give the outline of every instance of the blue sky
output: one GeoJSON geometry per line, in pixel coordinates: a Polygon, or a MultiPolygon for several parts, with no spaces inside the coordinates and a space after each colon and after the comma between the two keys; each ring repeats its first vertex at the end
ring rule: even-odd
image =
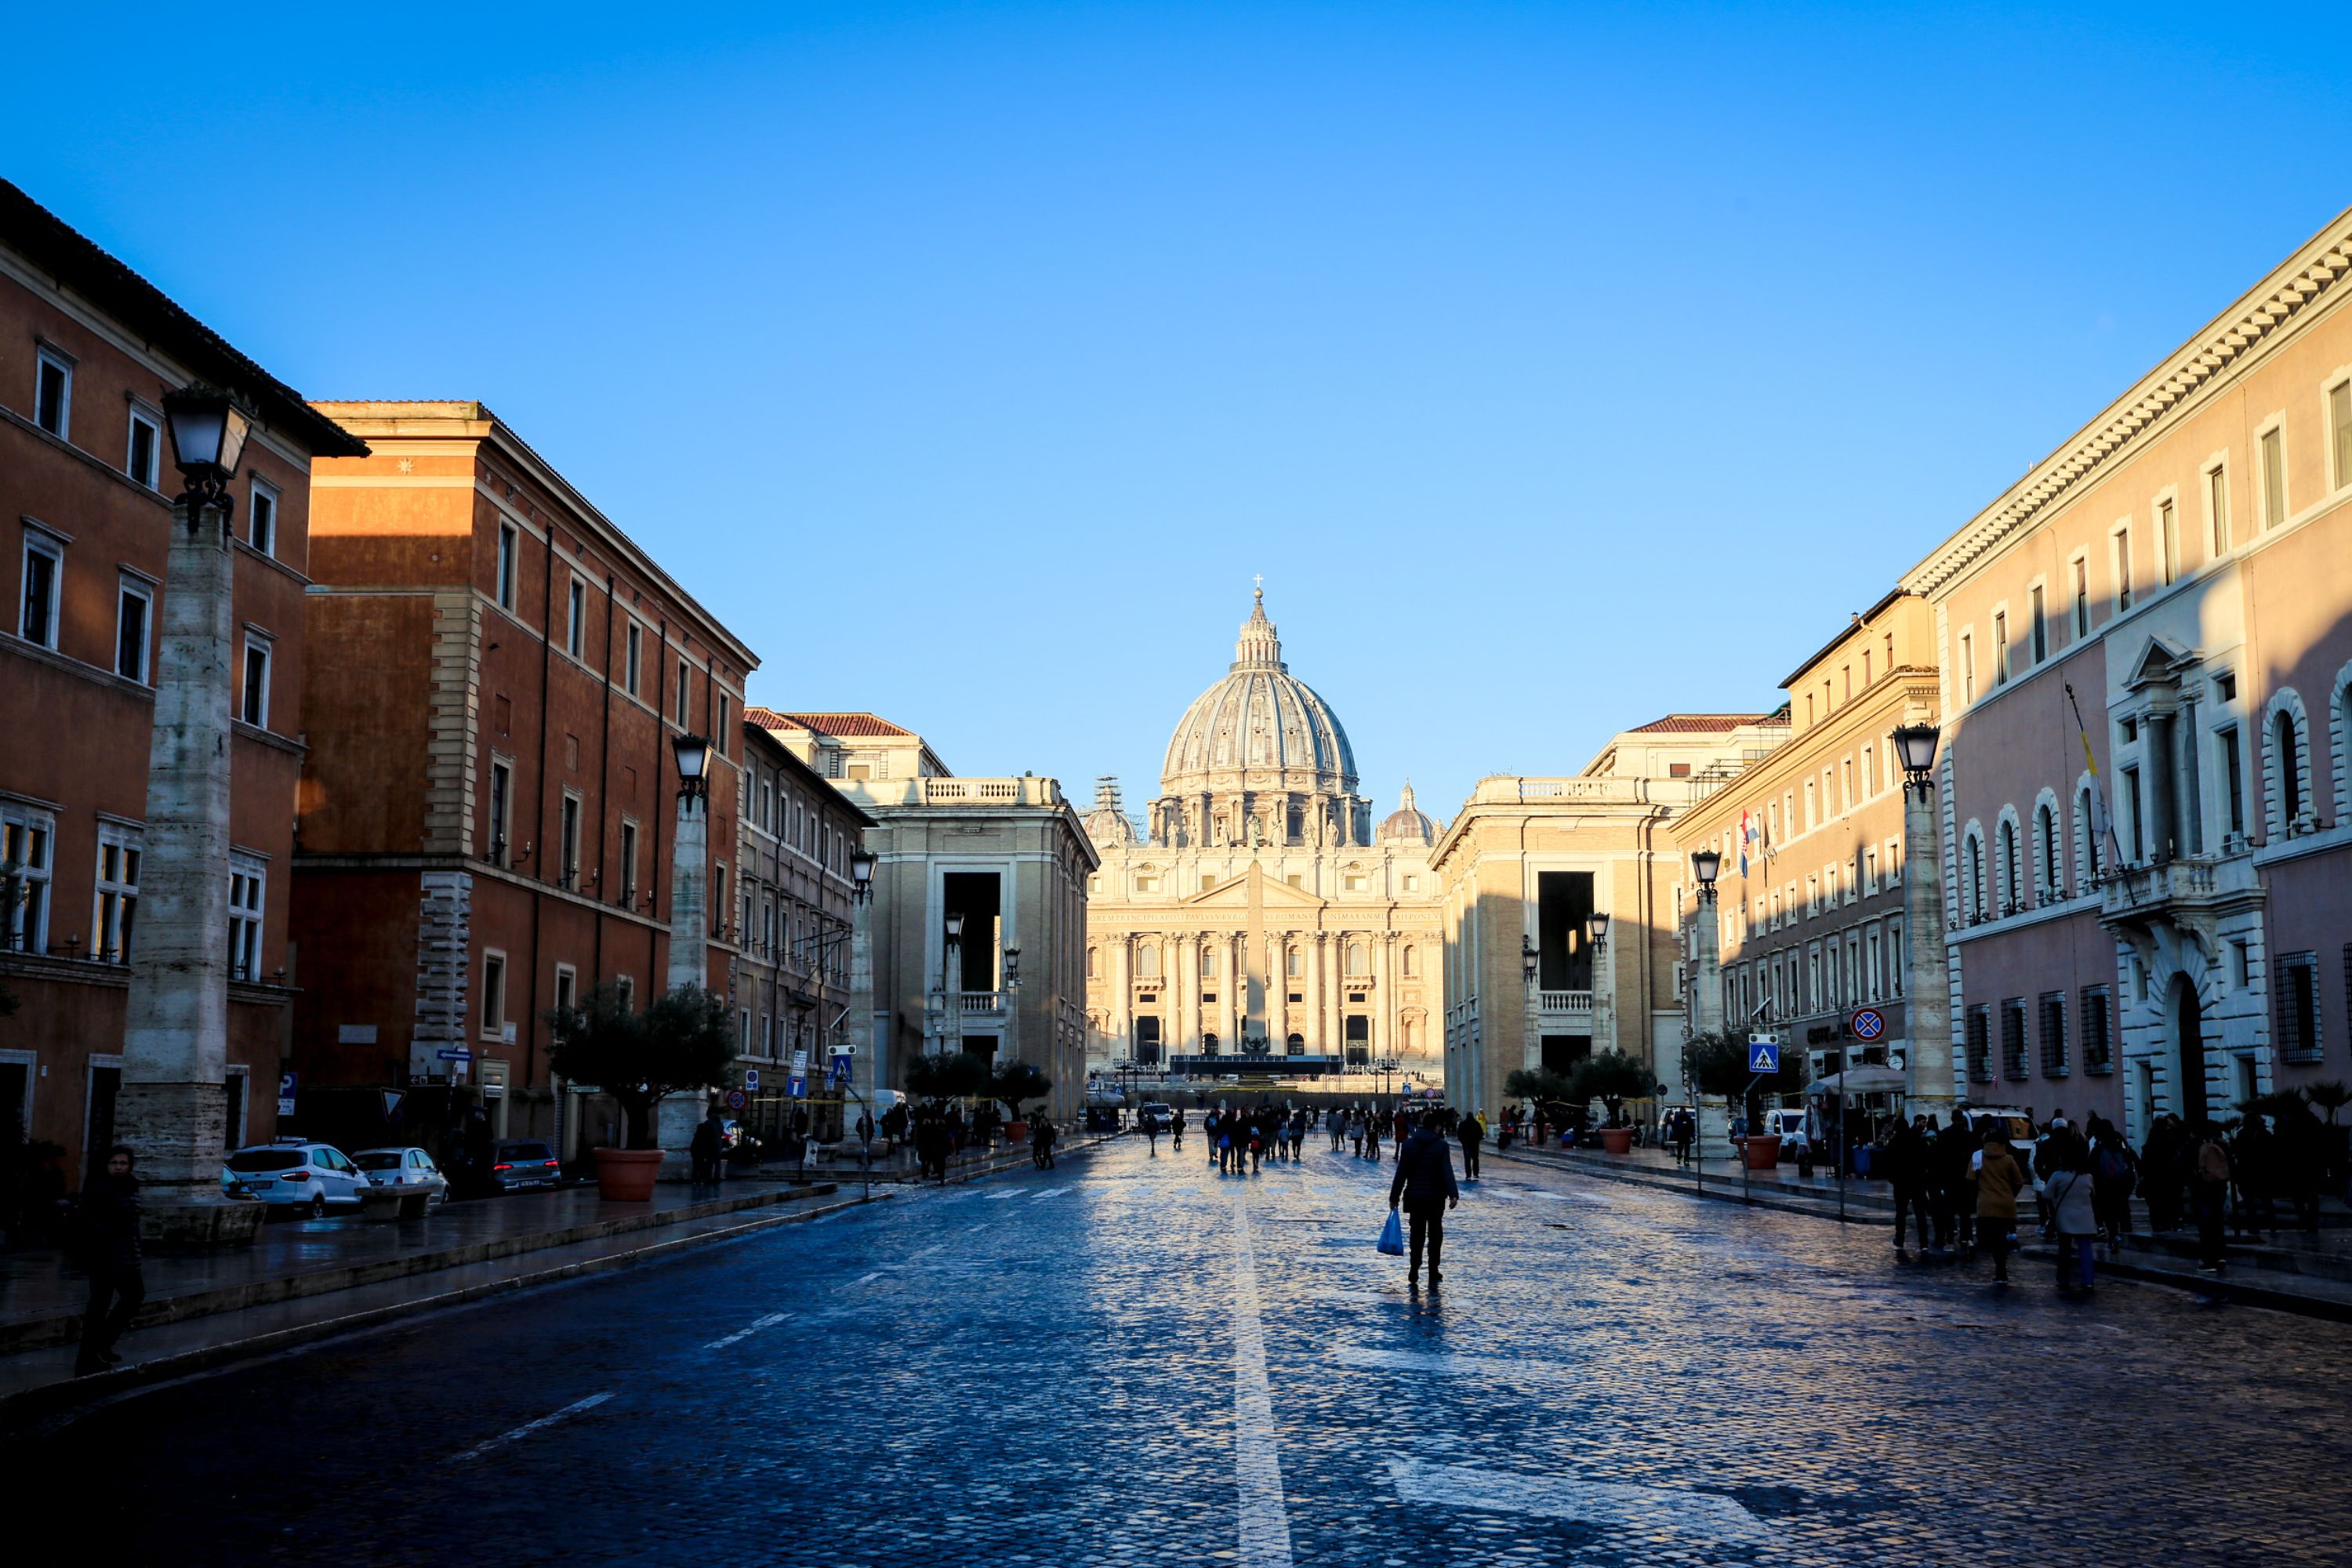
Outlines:
{"type": "Polygon", "coordinates": [[[874,710],[923,731],[959,772],[1122,775],[1131,805],[1152,793],[1170,727],[1223,666],[1259,572],[1294,669],[1334,703],[1383,810],[1407,773],[1442,816],[1486,772],[1572,772],[1614,731],[1666,711],[1769,706],[1777,679],[1959,522],[2352,199],[2340,155],[2348,23],[2332,11],[2258,26],[2244,11],[1350,5],[503,6],[478,13],[247,5],[228,11],[200,110],[166,90],[184,63],[169,9],[44,7],[10,19],[16,56],[50,61],[50,113],[20,113],[2,171],[310,395],[481,397],[577,482],[762,654],[755,700],[874,710]]]}

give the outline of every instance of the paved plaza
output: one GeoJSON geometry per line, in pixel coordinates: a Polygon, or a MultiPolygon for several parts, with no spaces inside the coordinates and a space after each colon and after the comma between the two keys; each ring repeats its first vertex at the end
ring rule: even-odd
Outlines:
{"type": "Polygon", "coordinates": [[[120,1490],[100,1514],[116,1560],[187,1563],[1083,1563],[1407,1564],[1856,1563],[2343,1563],[2352,1552],[2352,1504],[2340,1486],[2352,1330],[2118,1281],[2087,1302],[2061,1301],[2036,1264],[2005,1294],[1961,1269],[1898,1268],[1884,1231],[1718,1205],[1493,1160],[1450,1223],[1444,1287],[1408,1292],[1402,1263],[1373,1251],[1389,1174],[1309,1139],[1305,1161],[1220,1178],[1201,1151],[1122,1140],[1062,1169],[905,1196],[633,1270],[445,1312],[117,1400],[6,1441],[0,1460],[26,1500],[120,1490]]]}

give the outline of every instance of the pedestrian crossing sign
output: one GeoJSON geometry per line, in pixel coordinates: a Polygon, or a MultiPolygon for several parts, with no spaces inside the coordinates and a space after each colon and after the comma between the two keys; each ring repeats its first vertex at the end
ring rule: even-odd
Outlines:
{"type": "Polygon", "coordinates": [[[1758,1038],[1750,1043],[1750,1068],[1752,1072],[1759,1074],[1777,1074],[1780,1067],[1780,1046],[1777,1038],[1758,1038]]]}

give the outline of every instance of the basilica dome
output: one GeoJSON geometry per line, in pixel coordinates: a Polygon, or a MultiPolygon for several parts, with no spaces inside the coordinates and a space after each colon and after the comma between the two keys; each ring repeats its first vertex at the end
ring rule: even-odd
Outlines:
{"type": "Polygon", "coordinates": [[[1400,807],[1382,821],[1377,832],[1377,841],[1383,844],[1402,844],[1425,846],[1433,844],[1437,831],[1431,818],[1417,810],[1413,789],[1409,783],[1402,789],[1400,807]]]}
{"type": "Polygon", "coordinates": [[[1275,626],[1265,614],[1261,589],[1248,620],[1243,625],[1229,673],[1192,702],[1174,731],[1163,765],[1162,790],[1166,795],[1192,795],[1241,789],[1329,795],[1352,795],[1358,781],[1351,746],[1334,711],[1313,689],[1286,671],[1275,626]]]}

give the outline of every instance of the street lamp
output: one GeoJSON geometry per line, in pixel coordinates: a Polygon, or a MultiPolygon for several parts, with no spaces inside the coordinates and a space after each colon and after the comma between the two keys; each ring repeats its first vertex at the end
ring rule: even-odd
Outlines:
{"type": "Polygon", "coordinates": [[[707,763],[710,742],[705,739],[689,733],[682,733],[672,738],[674,755],[680,781],[681,799],[708,799],[707,763]]]}
{"type": "Polygon", "coordinates": [[[1703,848],[1693,852],[1691,859],[1694,875],[1699,886],[1702,901],[1712,901],[1716,883],[1719,874],[1722,857],[1719,851],[1710,848],[1703,848]]]}
{"type": "Polygon", "coordinates": [[[1013,945],[1007,945],[1003,952],[1003,989],[1008,992],[1017,991],[1020,986],[1019,963],[1020,949],[1013,945]]]}
{"type": "Polygon", "coordinates": [[[1612,918],[1608,913],[1595,910],[1588,918],[1588,933],[1592,949],[1596,953],[1605,951],[1607,938],[1612,918]]]}
{"type": "Polygon", "coordinates": [[[1539,956],[1531,941],[1523,933],[1522,955],[1524,977],[1528,984],[1532,987],[1536,981],[1538,970],[1539,956]]]}
{"type": "Polygon", "coordinates": [[[850,856],[850,872],[853,884],[853,900],[859,904],[869,903],[873,896],[873,879],[877,863],[877,856],[861,847],[850,856]]]}
{"type": "Polygon", "coordinates": [[[1928,786],[1939,740],[1938,726],[1923,722],[1900,726],[1892,731],[1890,738],[1895,746],[1907,785],[1925,791],[1928,786]]]}
{"type": "Polygon", "coordinates": [[[194,513],[205,505],[220,506],[226,517],[231,508],[226,488],[237,468],[250,428],[249,421],[226,392],[195,384],[165,395],[163,401],[177,465],[188,487],[181,499],[190,504],[192,527],[194,513]]]}

